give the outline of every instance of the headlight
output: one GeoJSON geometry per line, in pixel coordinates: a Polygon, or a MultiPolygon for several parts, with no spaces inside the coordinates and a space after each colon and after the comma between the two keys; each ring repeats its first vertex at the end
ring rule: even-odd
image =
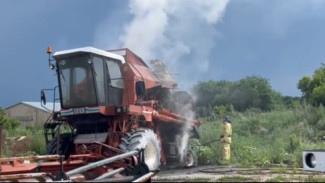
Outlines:
{"type": "Polygon", "coordinates": [[[119,113],[123,112],[123,108],[121,107],[116,107],[115,109],[115,113],[119,114],[119,113]]]}

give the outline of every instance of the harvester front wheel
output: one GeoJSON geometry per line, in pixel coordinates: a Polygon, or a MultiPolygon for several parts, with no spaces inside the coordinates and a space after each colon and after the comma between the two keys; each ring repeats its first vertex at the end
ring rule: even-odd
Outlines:
{"type": "Polygon", "coordinates": [[[139,129],[135,131],[128,133],[126,137],[122,139],[122,142],[119,147],[123,150],[126,151],[140,150],[143,149],[144,151],[144,159],[145,163],[150,171],[154,171],[159,169],[160,163],[160,147],[158,139],[156,134],[150,129],[139,129]]]}
{"type": "Polygon", "coordinates": [[[73,138],[71,134],[62,134],[59,139],[59,143],[58,145],[58,141],[57,137],[55,137],[48,143],[46,147],[47,153],[49,155],[64,155],[67,160],[68,157],[71,153],[73,145],[73,138]],[[56,146],[59,145],[59,147],[56,146]]]}

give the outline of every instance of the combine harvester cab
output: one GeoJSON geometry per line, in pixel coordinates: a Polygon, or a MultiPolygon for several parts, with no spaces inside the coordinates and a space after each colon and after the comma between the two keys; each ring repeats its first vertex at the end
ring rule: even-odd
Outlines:
{"type": "Polygon", "coordinates": [[[81,48],[57,52],[51,57],[52,50],[49,46],[48,51],[49,57],[49,67],[57,73],[58,85],[53,89],[45,89],[41,91],[42,106],[46,104],[45,92],[52,91],[54,96],[54,105],[58,100],[60,104],[60,111],[54,111],[44,125],[44,132],[46,144],[47,156],[1,158],[0,181],[38,181],[42,182],[61,181],[88,181],[103,182],[130,181],[141,182],[149,180],[158,172],[161,166],[168,165],[191,167],[196,165],[195,156],[187,143],[187,136],[199,138],[197,128],[201,123],[194,119],[194,103],[191,96],[186,91],[177,91],[177,84],[169,73],[165,64],[159,60],[152,61],[153,66],[151,70],[142,59],[128,49],[122,49],[106,51],[90,47],[81,48]]]}

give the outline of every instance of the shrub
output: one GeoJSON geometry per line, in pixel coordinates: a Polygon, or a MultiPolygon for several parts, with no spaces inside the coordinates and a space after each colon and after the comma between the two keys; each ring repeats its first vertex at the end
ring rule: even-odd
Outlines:
{"type": "Polygon", "coordinates": [[[21,144],[4,145],[3,150],[3,155],[4,157],[17,156],[23,156],[29,154],[42,155],[46,154],[45,139],[44,141],[43,127],[41,126],[19,126],[15,128],[7,130],[7,129],[4,130],[4,134],[7,138],[11,138],[15,137],[15,138],[23,136],[26,136],[26,139],[28,139],[28,145],[24,144],[23,145],[25,146],[19,145],[21,144]]]}
{"type": "MultiPolygon", "coordinates": [[[[38,155],[45,155],[46,153],[46,148],[45,139],[43,137],[43,133],[39,133],[39,132],[35,134],[31,137],[32,141],[31,146],[31,151],[36,153],[38,155]]],[[[41,130],[40,132],[42,132],[41,130]]]]}
{"type": "Polygon", "coordinates": [[[214,153],[210,147],[206,146],[198,146],[195,148],[193,148],[197,155],[198,159],[198,163],[202,165],[205,165],[215,163],[217,162],[216,156],[214,156],[214,153]]]}
{"type": "Polygon", "coordinates": [[[289,142],[287,148],[286,146],[286,150],[290,153],[292,153],[296,151],[300,146],[300,141],[299,136],[298,138],[295,134],[291,134],[289,138],[289,142]]]}
{"type": "Polygon", "coordinates": [[[7,129],[8,130],[18,128],[16,127],[20,126],[20,122],[16,119],[15,118],[11,118],[5,115],[5,113],[0,106],[0,125],[3,129],[7,129]]]}

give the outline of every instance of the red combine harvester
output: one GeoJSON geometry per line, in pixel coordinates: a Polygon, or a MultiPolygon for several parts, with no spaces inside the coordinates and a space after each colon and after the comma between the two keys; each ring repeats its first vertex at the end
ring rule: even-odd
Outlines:
{"type": "Polygon", "coordinates": [[[161,165],[186,166],[195,166],[196,162],[195,156],[187,143],[187,136],[199,138],[197,128],[201,123],[197,120],[193,119],[194,103],[191,96],[186,91],[177,91],[177,84],[169,73],[165,64],[159,60],[152,61],[152,69],[138,56],[127,49],[122,49],[106,51],[91,47],[87,47],[56,52],[51,59],[52,50],[49,46],[48,51],[49,57],[49,67],[57,72],[58,86],[53,89],[45,89],[41,91],[42,106],[46,104],[45,91],[52,90],[54,98],[54,105],[59,100],[62,108],[58,111],[53,110],[52,114],[44,125],[44,129],[47,152],[45,156],[1,158],[0,181],[14,182],[21,181],[31,181],[50,182],[55,181],[74,182],[85,181],[92,182],[129,181],[140,182],[147,181],[159,171],[161,165]],[[55,96],[58,91],[59,97],[55,96]]]}

